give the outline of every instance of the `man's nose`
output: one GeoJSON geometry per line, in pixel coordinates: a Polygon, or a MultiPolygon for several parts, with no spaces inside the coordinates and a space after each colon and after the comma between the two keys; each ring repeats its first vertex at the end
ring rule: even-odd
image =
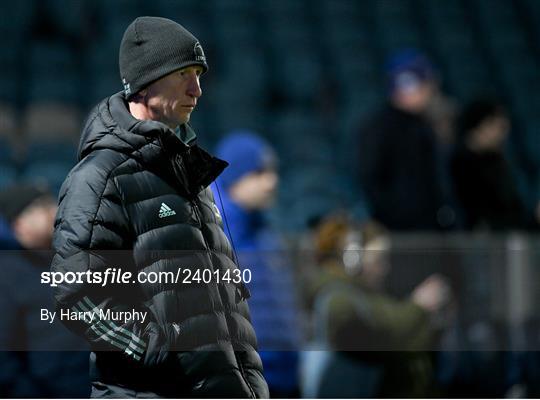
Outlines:
{"type": "Polygon", "coordinates": [[[199,76],[196,75],[192,76],[189,82],[187,90],[187,94],[192,97],[199,98],[202,94],[202,90],[200,85],[200,81],[199,76]]]}

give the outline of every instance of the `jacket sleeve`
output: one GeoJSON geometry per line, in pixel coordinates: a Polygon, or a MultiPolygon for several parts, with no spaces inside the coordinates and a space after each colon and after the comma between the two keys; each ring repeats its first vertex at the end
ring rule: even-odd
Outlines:
{"type": "Polygon", "coordinates": [[[333,293],[329,299],[327,321],[329,341],[336,348],[340,350],[351,350],[355,351],[368,349],[390,351],[425,351],[432,348],[433,332],[430,327],[427,313],[412,302],[396,300],[384,294],[366,292],[361,289],[357,288],[353,291],[346,289],[333,293]]]}
{"type": "MultiPolygon", "coordinates": [[[[52,272],[72,275],[89,271],[103,276],[108,267],[132,272],[130,281],[136,279],[132,258],[132,236],[129,222],[117,187],[107,172],[92,163],[83,163],[71,172],[61,190],[59,208],[56,219],[53,245],[55,253],[51,268],[52,272]]],[[[122,351],[127,358],[149,365],[154,365],[165,361],[174,339],[174,327],[159,324],[149,307],[144,306],[142,294],[137,284],[105,284],[90,283],[84,274],[81,279],[71,283],[62,283],[55,287],[55,295],[57,314],[70,312],[94,314],[94,318],[62,319],[68,328],[87,339],[94,350],[107,351],[122,351]],[[146,320],[113,320],[107,317],[107,312],[128,311],[133,310],[146,314],[146,320]]]]}

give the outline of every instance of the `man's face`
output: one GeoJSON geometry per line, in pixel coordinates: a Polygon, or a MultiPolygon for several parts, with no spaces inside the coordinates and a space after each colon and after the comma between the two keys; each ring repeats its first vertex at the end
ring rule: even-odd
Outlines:
{"type": "Polygon", "coordinates": [[[141,93],[144,97],[152,120],[160,121],[172,128],[188,122],[191,114],[197,104],[198,98],[203,94],[200,85],[200,76],[203,72],[203,68],[199,66],[191,66],[173,72],[148,86],[141,93]]]}

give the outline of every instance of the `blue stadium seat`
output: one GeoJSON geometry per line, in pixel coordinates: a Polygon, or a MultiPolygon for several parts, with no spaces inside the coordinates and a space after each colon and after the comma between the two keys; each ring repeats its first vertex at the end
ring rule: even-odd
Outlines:
{"type": "MultiPolygon", "coordinates": [[[[260,46],[260,40],[258,34],[260,24],[255,16],[251,14],[241,14],[226,12],[213,17],[215,33],[215,41],[218,46],[218,50],[226,54],[232,49],[238,49],[260,46]]],[[[248,59],[247,55],[244,59],[248,59]]]]}
{"type": "Polygon", "coordinates": [[[88,91],[85,95],[85,100],[84,105],[87,107],[92,107],[105,98],[124,89],[120,79],[119,72],[115,72],[100,76],[94,76],[88,79],[88,91]]]}
{"type": "Polygon", "coordinates": [[[230,49],[228,56],[224,56],[222,65],[223,71],[222,75],[216,83],[212,93],[218,97],[217,102],[227,101],[232,101],[239,106],[249,106],[255,104],[262,107],[264,105],[266,89],[268,82],[269,74],[264,54],[256,49],[246,47],[244,51],[239,51],[235,49],[230,49]]]}
{"type": "Polygon", "coordinates": [[[64,42],[60,41],[40,41],[38,42],[33,42],[29,49],[29,57],[28,62],[32,65],[33,69],[45,73],[55,73],[62,74],[68,72],[73,72],[76,68],[76,55],[72,49],[64,42]]]}
{"type": "Polygon", "coordinates": [[[287,145],[287,140],[292,137],[300,135],[307,136],[315,136],[322,133],[321,130],[320,120],[318,118],[307,111],[302,109],[291,109],[274,114],[272,120],[272,135],[275,139],[278,146],[281,138],[283,141],[282,145],[287,145]]]}
{"type": "Polygon", "coordinates": [[[31,63],[32,68],[28,77],[25,90],[27,100],[33,101],[40,100],[50,100],[70,102],[76,102],[78,98],[79,79],[75,53],[66,43],[60,42],[36,42],[30,46],[29,62],[31,63]]]}
{"type": "Polygon", "coordinates": [[[72,73],[66,73],[62,74],[54,73],[48,73],[36,70],[31,76],[31,78],[26,87],[26,101],[30,102],[45,101],[50,101],[77,104],[84,93],[81,92],[80,77],[72,73]]]}
{"type": "MultiPolygon", "coordinates": [[[[188,15],[200,11],[205,4],[202,2],[195,0],[185,0],[181,1],[173,0],[155,0],[150,3],[146,2],[141,6],[141,9],[148,9],[148,11],[154,11],[158,15],[173,19],[179,18],[183,15],[188,15]]],[[[183,23],[180,18],[177,22],[183,23]]]]}
{"type": "Polygon", "coordinates": [[[295,17],[305,15],[306,11],[307,11],[309,6],[309,2],[305,0],[293,0],[285,1],[265,0],[261,0],[258,5],[262,13],[267,16],[284,15],[290,15],[295,17]]]}
{"type": "Polygon", "coordinates": [[[214,12],[219,15],[224,12],[244,13],[248,13],[252,11],[256,8],[256,4],[251,0],[229,0],[225,1],[219,0],[211,0],[207,2],[209,3],[208,8],[214,12]]]}
{"type": "Polygon", "coordinates": [[[410,30],[406,28],[407,29],[402,30],[396,29],[391,29],[380,34],[380,41],[379,43],[382,49],[385,54],[389,54],[404,48],[422,48],[423,44],[422,39],[420,34],[414,30],[410,30]]]}
{"type": "Polygon", "coordinates": [[[265,32],[267,43],[276,54],[284,54],[283,49],[287,49],[293,51],[298,48],[316,45],[317,37],[316,32],[310,22],[303,16],[297,18],[292,15],[279,15],[279,16],[267,19],[266,32],[265,32]]]}
{"type": "MultiPolygon", "coordinates": [[[[85,77],[91,77],[95,76],[99,78],[103,77],[103,75],[110,75],[114,74],[119,78],[118,65],[118,54],[119,42],[113,41],[113,39],[108,40],[102,39],[91,43],[90,45],[85,48],[84,58],[85,62],[83,67],[85,71],[85,77]]],[[[81,81],[85,83],[86,79],[81,81]]]]}
{"type": "MultiPolygon", "coordinates": [[[[137,17],[142,15],[146,15],[146,11],[147,7],[151,12],[151,4],[159,4],[160,0],[155,0],[151,2],[147,2],[143,0],[117,0],[113,1],[107,0],[92,0],[95,6],[102,27],[105,28],[117,24],[121,26],[127,27],[127,24],[137,17]]],[[[170,3],[179,3],[175,1],[170,1],[170,3]]]]}
{"type": "Polygon", "coordinates": [[[301,101],[312,101],[317,98],[324,83],[323,67],[318,53],[314,49],[308,50],[304,48],[291,49],[290,53],[274,60],[274,72],[271,76],[273,79],[273,86],[285,96],[291,99],[301,101]]]}
{"type": "Polygon", "coordinates": [[[383,74],[381,65],[379,65],[379,60],[366,49],[363,53],[362,57],[349,58],[349,61],[345,56],[337,58],[338,63],[334,70],[339,74],[338,78],[344,93],[363,91],[369,91],[373,89],[384,91],[382,79],[383,74]]]}
{"type": "Polygon", "coordinates": [[[355,21],[350,22],[338,21],[321,24],[322,37],[320,39],[321,43],[326,44],[331,51],[343,53],[348,52],[349,58],[360,55],[346,50],[350,48],[358,46],[363,47],[368,47],[373,46],[373,39],[370,32],[362,27],[355,21]]]}
{"type": "Polygon", "coordinates": [[[445,20],[464,21],[465,19],[465,12],[463,4],[460,0],[448,0],[444,2],[435,2],[428,0],[420,0],[420,8],[426,12],[430,20],[437,20],[437,22],[441,22],[445,20]]]}
{"type": "Polygon", "coordinates": [[[226,132],[237,129],[241,129],[252,130],[263,134],[268,131],[268,115],[262,110],[257,108],[239,107],[232,103],[224,104],[215,109],[215,115],[214,122],[216,126],[215,134],[219,134],[222,132],[226,132]]]}
{"type": "Polygon", "coordinates": [[[319,0],[317,8],[321,17],[323,18],[327,18],[338,21],[344,21],[349,22],[349,20],[354,20],[360,17],[361,12],[370,6],[366,3],[364,3],[347,0],[319,0]]]}
{"type": "Polygon", "coordinates": [[[0,140],[0,165],[15,165],[16,152],[15,151],[10,140],[3,136],[0,140]]]}
{"type": "Polygon", "coordinates": [[[495,78],[479,53],[473,51],[469,52],[462,51],[460,58],[455,57],[451,59],[445,58],[446,73],[444,77],[445,81],[449,84],[452,92],[462,100],[469,99],[477,95],[496,92],[495,86],[496,84],[495,78]]]}
{"type": "Polygon", "coordinates": [[[517,17],[515,8],[513,2],[501,1],[479,0],[470,1],[475,8],[476,8],[477,16],[481,24],[486,28],[494,31],[501,27],[514,26],[517,22],[517,17]]]}
{"type": "MultiPolygon", "coordinates": [[[[514,62],[501,65],[500,69],[501,75],[501,79],[505,85],[507,90],[511,96],[524,98],[523,93],[529,91],[534,92],[540,89],[540,83],[538,69],[538,64],[532,59],[527,57],[523,58],[525,55],[520,52],[514,53],[510,50],[507,55],[514,62]]],[[[524,97],[527,99],[534,95],[532,93],[524,97]]]]}
{"type": "Polygon", "coordinates": [[[37,3],[33,1],[4,1],[0,3],[0,14],[3,18],[0,18],[0,32],[4,37],[8,37],[11,39],[20,39],[29,33],[31,26],[37,3]]]}
{"type": "Polygon", "coordinates": [[[37,162],[27,165],[26,167],[22,172],[21,177],[23,181],[30,182],[47,184],[52,189],[54,194],[58,193],[60,188],[68,173],[74,165],[70,163],[56,162],[37,162]]]}
{"type": "Polygon", "coordinates": [[[9,46],[0,46],[0,64],[5,72],[9,73],[13,73],[17,71],[20,67],[21,55],[22,55],[21,51],[22,41],[21,42],[13,44],[9,46]]]}
{"type": "Polygon", "coordinates": [[[376,15],[380,17],[389,17],[389,16],[397,18],[401,17],[402,18],[410,15],[412,8],[411,2],[408,0],[397,1],[391,0],[379,0],[373,2],[374,10],[376,15]]]}
{"type": "Polygon", "coordinates": [[[434,40],[441,48],[439,49],[446,53],[451,54],[455,57],[456,52],[459,52],[463,49],[471,50],[477,48],[477,42],[474,34],[470,30],[464,29],[455,30],[452,28],[446,28],[436,32],[434,40]]]}
{"type": "Polygon", "coordinates": [[[17,182],[17,169],[12,164],[8,164],[0,163],[0,190],[10,186],[17,182]]]}
{"type": "Polygon", "coordinates": [[[41,163],[56,162],[75,165],[77,158],[77,147],[72,143],[68,143],[64,141],[56,140],[34,140],[27,146],[26,153],[26,159],[29,165],[37,162],[41,163]]]}
{"type": "MultiPolygon", "coordinates": [[[[537,95],[527,99],[517,98],[512,102],[513,114],[513,122],[518,124],[512,132],[521,139],[523,143],[524,151],[528,152],[527,156],[529,160],[540,168],[540,142],[538,138],[540,134],[540,122],[536,119],[538,107],[540,107],[540,96],[537,95]]],[[[540,191],[540,186],[537,187],[540,191]]]]}
{"type": "Polygon", "coordinates": [[[322,165],[306,164],[306,165],[285,171],[280,175],[280,186],[278,200],[278,209],[275,218],[282,227],[289,231],[300,231],[305,230],[309,221],[326,214],[337,209],[346,207],[348,202],[348,192],[344,192],[343,187],[350,192],[350,185],[342,183],[343,177],[329,165],[322,165]]]}
{"type": "Polygon", "coordinates": [[[0,79],[0,101],[3,102],[15,103],[19,103],[21,99],[20,83],[18,79],[18,74],[14,73],[7,73],[1,74],[0,79]]]}
{"type": "Polygon", "coordinates": [[[272,115],[270,123],[270,135],[268,139],[273,143],[278,151],[279,156],[282,160],[283,164],[293,169],[306,163],[330,165],[334,162],[334,153],[332,150],[336,132],[333,130],[325,131],[323,127],[322,120],[301,110],[291,110],[272,115]]]}
{"type": "Polygon", "coordinates": [[[88,16],[91,10],[90,5],[91,3],[85,0],[72,0],[68,1],[60,0],[41,0],[45,2],[47,15],[50,19],[52,24],[59,30],[60,34],[77,38],[79,37],[89,29],[89,20],[88,16]]]}

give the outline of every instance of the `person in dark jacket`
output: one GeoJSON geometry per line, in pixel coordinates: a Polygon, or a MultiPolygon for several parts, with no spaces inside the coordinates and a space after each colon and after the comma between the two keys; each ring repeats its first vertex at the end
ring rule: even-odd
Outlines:
{"type": "Polygon", "coordinates": [[[291,264],[285,253],[285,248],[275,231],[270,228],[264,213],[272,204],[278,185],[278,177],[276,169],[276,155],[269,144],[253,132],[245,131],[236,131],[228,135],[218,143],[216,154],[231,164],[216,181],[221,197],[218,206],[222,214],[226,216],[230,231],[227,232],[238,253],[241,268],[248,268],[251,272],[252,278],[248,285],[253,296],[249,301],[253,324],[258,337],[265,374],[272,398],[290,398],[299,396],[298,352],[300,344],[299,311],[296,304],[295,289],[291,264]]]}
{"type": "Polygon", "coordinates": [[[222,222],[209,186],[228,164],[212,156],[197,145],[196,136],[188,122],[201,94],[200,77],[208,68],[203,50],[197,39],[179,24],[167,19],[155,17],[138,17],[127,29],[121,43],[119,61],[124,90],[102,101],[91,112],[83,129],[79,150],[79,162],[69,174],[62,187],[54,237],[55,254],[52,266],[54,272],[104,272],[113,265],[134,273],[130,284],[94,285],[88,282],[58,285],[56,293],[57,308],[81,313],[132,312],[140,317],[116,320],[83,318],[65,323],[88,340],[92,347],[91,362],[92,397],[202,397],[265,398],[268,394],[247,303],[250,293],[242,280],[230,279],[238,270],[232,248],[222,228],[222,222]],[[164,273],[182,278],[149,282],[138,279],[164,273]],[[196,281],[195,276],[208,276],[208,271],[212,278],[196,281]]]}
{"type": "Polygon", "coordinates": [[[68,331],[60,324],[51,324],[41,320],[40,312],[43,307],[52,307],[52,291],[50,287],[40,284],[40,275],[50,265],[50,247],[52,238],[54,217],[56,210],[55,200],[46,187],[33,184],[18,184],[0,191],[0,215],[5,225],[0,232],[0,259],[2,278],[0,285],[0,372],[0,398],[17,398],[25,397],[44,398],[87,397],[89,393],[88,370],[88,353],[84,351],[84,342],[68,331]]]}
{"type": "Polygon", "coordinates": [[[451,212],[445,205],[445,197],[438,170],[438,152],[435,134],[424,114],[435,92],[436,83],[434,68],[426,57],[414,50],[405,50],[394,55],[388,62],[387,70],[389,85],[389,100],[382,109],[370,118],[360,130],[358,165],[360,182],[366,197],[373,218],[390,230],[436,230],[445,228],[453,222],[451,212]]]}
{"type": "Polygon", "coordinates": [[[487,99],[479,99],[468,105],[463,112],[460,118],[460,136],[451,160],[451,170],[458,198],[464,211],[465,219],[465,229],[477,229],[482,228],[494,230],[525,229],[533,227],[535,222],[532,210],[528,212],[519,192],[506,155],[504,151],[504,145],[510,130],[510,121],[504,107],[498,102],[487,99]]]}
{"type": "Polygon", "coordinates": [[[379,226],[367,224],[360,229],[356,228],[347,217],[338,214],[329,216],[323,220],[315,233],[314,241],[319,270],[310,280],[306,292],[308,303],[313,312],[314,330],[321,347],[332,350],[325,359],[319,360],[320,375],[310,395],[320,398],[334,397],[339,398],[395,398],[428,397],[436,395],[433,362],[430,352],[435,346],[438,329],[434,321],[443,316],[451,300],[451,291],[446,279],[438,274],[432,274],[416,286],[408,298],[398,298],[389,294],[384,283],[391,268],[390,262],[391,240],[379,226]]]}

